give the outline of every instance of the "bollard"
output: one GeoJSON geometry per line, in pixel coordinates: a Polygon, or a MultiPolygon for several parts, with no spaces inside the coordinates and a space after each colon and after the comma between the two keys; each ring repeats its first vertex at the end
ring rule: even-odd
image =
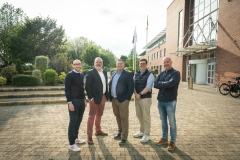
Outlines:
{"type": "Polygon", "coordinates": [[[193,79],[194,78],[190,77],[188,79],[188,89],[193,89],[193,79]]]}

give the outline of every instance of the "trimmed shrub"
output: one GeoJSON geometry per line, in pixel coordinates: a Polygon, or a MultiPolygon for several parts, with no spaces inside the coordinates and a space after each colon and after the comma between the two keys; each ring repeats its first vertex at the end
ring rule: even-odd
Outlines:
{"type": "Polygon", "coordinates": [[[65,80],[66,74],[65,72],[61,72],[59,76],[59,83],[63,84],[65,80]]]}
{"type": "Polygon", "coordinates": [[[2,74],[2,76],[7,78],[7,84],[11,84],[12,82],[12,76],[19,74],[18,73],[15,67],[16,66],[10,65],[12,66],[9,66],[2,68],[1,76],[2,74]]]}
{"type": "Polygon", "coordinates": [[[16,69],[18,72],[18,74],[23,74],[23,68],[22,70],[21,60],[19,59],[17,59],[16,64],[16,69]]]}
{"type": "Polygon", "coordinates": [[[47,69],[44,73],[44,83],[47,85],[53,85],[57,84],[58,78],[58,76],[55,70],[51,69],[47,69]]]}
{"type": "Polygon", "coordinates": [[[14,75],[13,78],[13,86],[37,86],[39,85],[39,81],[38,77],[27,75],[20,74],[18,75],[14,75]]]}
{"type": "Polygon", "coordinates": [[[42,83],[42,74],[40,70],[36,69],[32,71],[32,76],[34,76],[38,77],[40,83],[42,83]]]}
{"type": "Polygon", "coordinates": [[[36,56],[35,59],[35,68],[40,70],[42,73],[43,74],[46,69],[47,71],[48,67],[48,57],[44,56],[36,56]]]}
{"type": "Polygon", "coordinates": [[[7,79],[4,77],[0,76],[0,86],[2,86],[6,84],[7,83],[7,79]]]}

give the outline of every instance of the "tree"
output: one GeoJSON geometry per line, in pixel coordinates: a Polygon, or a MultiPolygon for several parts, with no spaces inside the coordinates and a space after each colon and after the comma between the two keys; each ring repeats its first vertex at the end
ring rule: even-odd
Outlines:
{"type": "Polygon", "coordinates": [[[69,59],[73,60],[76,59],[80,59],[83,52],[87,47],[91,45],[95,45],[95,43],[86,38],[81,36],[82,37],[71,39],[69,40],[68,47],[69,45],[68,55],[69,59]]]}
{"type": "Polygon", "coordinates": [[[65,54],[61,53],[62,54],[58,54],[51,58],[50,62],[49,63],[49,68],[50,68],[54,69],[59,75],[61,72],[65,72],[66,73],[72,69],[71,64],[68,59],[68,58],[65,54]]]}
{"type": "Polygon", "coordinates": [[[121,55],[120,59],[122,59],[125,63],[125,67],[129,67],[129,64],[127,63],[128,57],[124,55],[121,55]]]}
{"type": "Polygon", "coordinates": [[[84,63],[88,64],[89,66],[93,66],[94,64],[94,62],[95,58],[100,56],[100,54],[98,48],[95,46],[89,46],[83,53],[81,57],[84,63]]]}
{"type": "MultiPolygon", "coordinates": [[[[127,63],[130,65],[128,66],[134,68],[133,65],[133,58],[134,52],[133,54],[133,49],[132,49],[129,54],[128,56],[127,63]]],[[[138,55],[136,52],[136,70],[139,70],[139,68],[138,64],[140,59],[139,60],[138,55]]]]}
{"type": "Polygon", "coordinates": [[[10,49],[13,57],[21,59],[22,61],[26,63],[30,62],[30,63],[34,60],[35,56],[41,56],[39,55],[47,56],[50,58],[57,54],[58,53],[63,53],[67,50],[65,49],[67,48],[63,47],[66,43],[65,32],[62,27],[62,26],[57,27],[56,20],[50,19],[49,17],[45,18],[39,17],[40,16],[37,17],[32,19],[28,19],[28,18],[25,20],[24,25],[20,26],[17,28],[15,33],[11,39],[10,49]]]}
{"type": "MultiPolygon", "coordinates": [[[[12,59],[13,59],[9,49],[10,43],[10,41],[9,41],[14,31],[14,28],[19,25],[23,23],[23,21],[26,16],[21,8],[13,8],[15,7],[10,4],[6,3],[4,3],[2,7],[0,9],[0,60],[3,65],[4,66],[11,65],[12,63],[12,59]]],[[[15,58],[16,60],[16,57],[15,58]]]]}
{"type": "Polygon", "coordinates": [[[108,67],[109,61],[108,57],[106,57],[108,56],[104,54],[100,54],[101,59],[102,57],[103,63],[103,67],[108,67]]]}

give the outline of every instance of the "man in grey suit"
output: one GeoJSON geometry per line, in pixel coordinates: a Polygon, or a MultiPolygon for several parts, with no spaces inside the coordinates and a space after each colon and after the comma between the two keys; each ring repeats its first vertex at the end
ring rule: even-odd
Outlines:
{"type": "Polygon", "coordinates": [[[94,120],[95,122],[96,131],[95,134],[97,136],[107,136],[108,134],[103,132],[101,129],[100,122],[101,124],[101,118],[103,114],[104,109],[108,94],[108,82],[107,73],[106,71],[102,69],[103,64],[103,60],[99,57],[96,57],[94,61],[94,68],[88,71],[86,75],[86,82],[85,87],[89,101],[90,110],[89,111],[89,115],[87,125],[88,144],[92,145],[93,143],[94,145],[92,138],[94,120]]]}

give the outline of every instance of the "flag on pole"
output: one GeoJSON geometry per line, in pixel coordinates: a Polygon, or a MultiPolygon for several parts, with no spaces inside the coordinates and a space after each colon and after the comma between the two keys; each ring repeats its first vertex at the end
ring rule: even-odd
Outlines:
{"type": "Polygon", "coordinates": [[[148,30],[148,15],[147,18],[147,25],[146,30],[148,30]]]}
{"type": "Polygon", "coordinates": [[[136,43],[137,41],[137,35],[136,30],[135,28],[134,33],[132,43],[136,43]]]}

